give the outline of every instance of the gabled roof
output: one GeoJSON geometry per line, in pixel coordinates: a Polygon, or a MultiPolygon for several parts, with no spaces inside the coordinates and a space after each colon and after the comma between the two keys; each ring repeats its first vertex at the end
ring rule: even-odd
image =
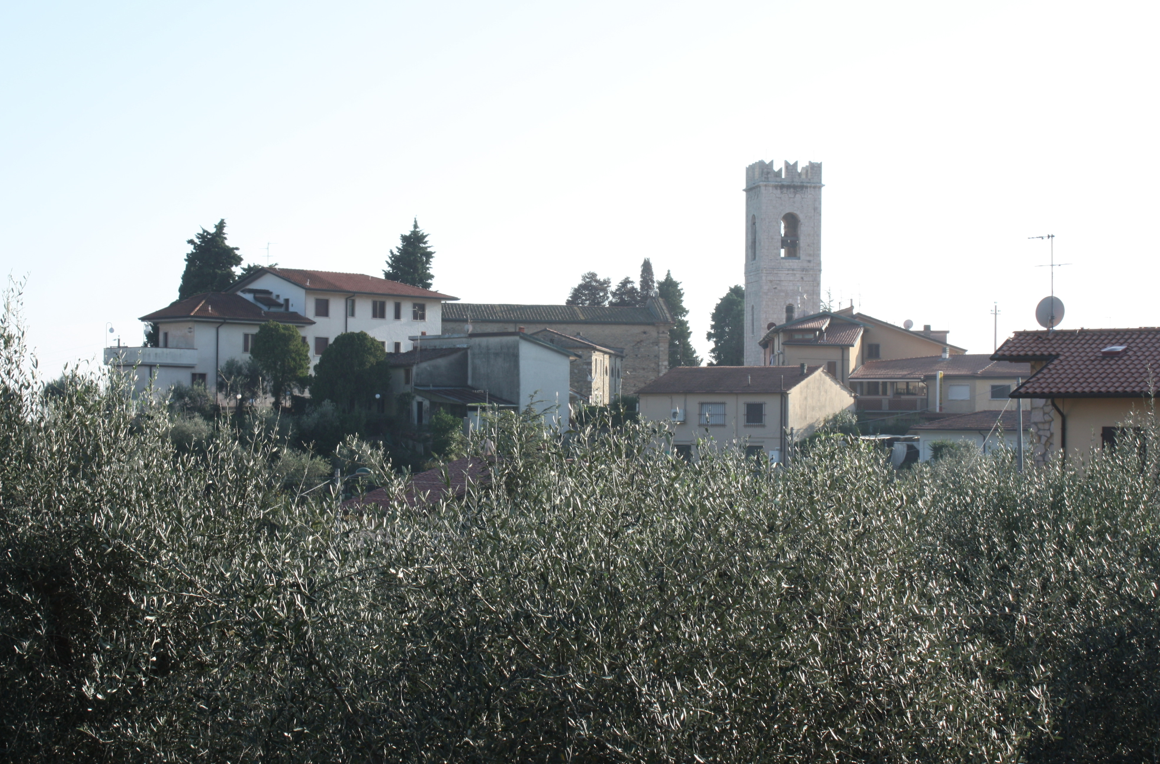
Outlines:
{"type": "Polygon", "coordinates": [[[799,366],[711,366],[707,367],[675,367],[638,390],[638,394],[672,394],[695,393],[728,394],[758,394],[781,393],[792,389],[814,373],[825,373],[822,366],[809,366],[803,375],[799,366]]]}
{"type": "Polygon", "coordinates": [[[961,354],[946,357],[936,356],[868,361],[850,375],[850,381],[877,380],[897,381],[904,380],[921,380],[933,376],[941,370],[945,376],[962,376],[984,378],[1030,377],[1030,365],[1026,363],[1015,363],[991,360],[991,356],[980,354],[961,354]]]}
{"type": "Polygon", "coordinates": [[[236,292],[247,286],[263,274],[270,273],[302,288],[316,291],[343,292],[350,294],[363,294],[408,297],[418,297],[435,300],[457,300],[458,298],[430,290],[364,274],[267,267],[258,269],[249,276],[230,286],[230,292],[236,292]]]}
{"type": "Polygon", "coordinates": [[[415,390],[425,397],[443,402],[457,404],[465,404],[470,406],[491,405],[503,408],[518,408],[518,404],[495,395],[486,390],[476,389],[464,386],[416,386],[415,390]]]}
{"type": "Polygon", "coordinates": [[[928,341],[940,347],[945,346],[953,351],[966,352],[965,348],[948,343],[945,338],[946,332],[938,330],[942,337],[928,336],[921,331],[909,330],[880,319],[875,318],[862,313],[854,313],[853,317],[860,322],[873,324],[899,332],[908,336],[928,341]]]}
{"type": "Polygon", "coordinates": [[[583,338],[565,334],[552,329],[545,328],[531,333],[534,337],[561,347],[574,350],[590,350],[624,356],[624,349],[603,346],[583,338]]]}
{"type": "Polygon", "coordinates": [[[492,322],[515,323],[557,323],[624,324],[673,324],[673,318],[663,298],[652,297],[644,306],[588,306],[457,303],[443,306],[442,318],[443,322],[458,322],[485,323],[492,322]]]}
{"type": "MultiPolygon", "coordinates": [[[[1005,432],[1014,432],[1018,430],[1018,410],[1012,410],[1002,411],[998,410],[987,410],[945,417],[912,426],[909,432],[920,431],[965,431],[988,432],[995,427],[997,419],[1001,429],[1005,432]]],[[[1030,416],[1028,412],[1024,412],[1024,430],[1030,429],[1030,416]]]]}
{"type": "Polygon", "coordinates": [[[769,330],[758,344],[765,348],[776,334],[783,334],[782,344],[797,345],[818,345],[853,346],[863,331],[863,324],[848,315],[824,311],[818,313],[807,315],[790,322],[775,326],[769,330]],[[783,336],[794,332],[819,332],[818,337],[809,339],[788,339],[783,336]]]}
{"type": "Polygon", "coordinates": [[[1090,329],[1017,332],[1000,347],[991,358],[1014,361],[1042,361],[1046,364],[1010,395],[1017,398],[1116,397],[1137,397],[1149,394],[1160,381],[1160,328],[1149,327],[1132,329],[1090,329]]]}
{"type": "Polygon", "coordinates": [[[231,293],[210,292],[196,295],[175,302],[164,308],[141,317],[140,321],[155,322],[180,319],[255,323],[260,324],[271,320],[281,323],[297,325],[313,325],[314,321],[295,312],[279,311],[267,311],[239,295],[231,293]]]}

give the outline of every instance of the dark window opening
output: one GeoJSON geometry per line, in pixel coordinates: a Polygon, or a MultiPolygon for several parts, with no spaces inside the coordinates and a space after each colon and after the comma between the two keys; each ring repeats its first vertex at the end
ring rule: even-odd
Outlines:
{"type": "Polygon", "coordinates": [[[402,302],[394,302],[394,320],[401,320],[402,310],[402,302]]]}
{"type": "Polygon", "coordinates": [[[751,215],[750,238],[750,260],[756,260],[757,252],[757,238],[756,217],[751,215]]]}
{"type": "Polygon", "coordinates": [[[326,337],[315,337],[315,355],[322,355],[328,347],[329,343],[329,339],[326,337]]]}
{"type": "Polygon", "coordinates": [[[745,425],[765,425],[765,403],[745,403],[745,425]]]}
{"type": "Polygon", "coordinates": [[[401,353],[401,342],[394,342],[393,347],[393,352],[396,353],[401,353]]]}
{"type": "Polygon", "coordinates": [[[315,303],[315,313],[316,317],[329,317],[329,298],[316,298],[315,303]]]}
{"type": "Polygon", "coordinates": [[[347,300],[347,317],[355,317],[355,299],[351,298],[347,300]]]}
{"type": "Polygon", "coordinates": [[[162,347],[167,348],[169,347],[169,332],[162,332],[162,347]]]}
{"type": "Polygon", "coordinates": [[[207,374],[203,373],[191,373],[191,386],[205,388],[207,387],[207,374]]]}
{"type": "Polygon", "coordinates": [[[826,370],[832,377],[837,378],[837,362],[833,361],[826,361],[826,370]]]}
{"type": "Polygon", "coordinates": [[[745,455],[747,459],[761,460],[765,455],[764,448],[759,445],[750,445],[745,448],[745,455]]]}
{"type": "Polygon", "coordinates": [[[786,323],[791,323],[794,319],[794,314],[795,312],[793,304],[786,305],[785,314],[785,319],[786,323]]]}
{"type": "Polygon", "coordinates": [[[403,369],[403,380],[405,385],[410,385],[412,380],[412,369],[408,367],[403,369]]]}
{"type": "Polygon", "coordinates": [[[378,319],[386,319],[386,301],[375,300],[372,304],[372,317],[378,319]]]}
{"type": "Polygon", "coordinates": [[[1011,388],[1011,384],[992,384],[990,387],[990,398],[993,400],[999,400],[1008,399],[1010,396],[1011,388]]]}
{"type": "Polygon", "coordinates": [[[874,343],[866,345],[866,351],[865,356],[866,360],[871,360],[880,359],[880,344],[874,343]]]}
{"type": "Polygon", "coordinates": [[[413,321],[426,321],[426,307],[425,303],[413,303],[413,321]]]}
{"type": "Polygon", "coordinates": [[[251,333],[245,333],[243,336],[243,353],[250,353],[252,350],[252,345],[255,334],[251,333]]]}
{"type": "Polygon", "coordinates": [[[782,234],[781,245],[781,256],[784,258],[799,258],[799,236],[800,222],[797,216],[792,213],[788,213],[782,218],[781,227],[782,234]]]}
{"type": "Polygon", "coordinates": [[[674,452],[676,456],[688,462],[692,462],[692,445],[674,445],[674,452]]]}

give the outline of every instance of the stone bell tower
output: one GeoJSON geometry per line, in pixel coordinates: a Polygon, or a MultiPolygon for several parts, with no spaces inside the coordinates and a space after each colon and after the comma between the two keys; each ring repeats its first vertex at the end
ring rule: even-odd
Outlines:
{"type": "Polygon", "coordinates": [[[762,365],[763,354],[758,343],[767,332],[769,324],[780,324],[817,312],[821,304],[821,259],[820,255],[822,164],[813,162],[799,170],[797,162],[785,162],[783,168],[775,170],[773,164],[760,161],[748,166],[746,172],[745,330],[744,361],[746,365],[762,365]]]}

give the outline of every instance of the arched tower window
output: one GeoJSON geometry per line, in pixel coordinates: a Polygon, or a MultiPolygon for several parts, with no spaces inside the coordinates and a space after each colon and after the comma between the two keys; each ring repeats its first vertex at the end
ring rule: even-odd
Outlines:
{"type": "Polygon", "coordinates": [[[792,213],[788,213],[782,218],[781,225],[781,256],[784,258],[799,258],[799,236],[800,222],[798,217],[792,213]]]}
{"type": "Polygon", "coordinates": [[[785,311],[786,319],[786,323],[791,323],[794,319],[794,304],[787,304],[785,311]]]}
{"type": "Polygon", "coordinates": [[[751,220],[749,242],[749,248],[750,260],[756,260],[757,250],[757,234],[756,219],[755,215],[751,215],[751,220]]]}

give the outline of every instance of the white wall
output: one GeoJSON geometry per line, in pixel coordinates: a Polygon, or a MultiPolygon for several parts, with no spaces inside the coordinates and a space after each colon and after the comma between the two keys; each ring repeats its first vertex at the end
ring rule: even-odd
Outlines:
{"type": "Polygon", "coordinates": [[[534,408],[542,414],[551,426],[558,428],[569,419],[569,396],[570,362],[569,357],[557,351],[534,342],[519,338],[519,363],[520,407],[525,407],[531,399],[535,398],[534,408]]]}
{"type": "MultiPolygon", "coordinates": [[[[928,461],[932,458],[931,443],[942,441],[961,442],[967,442],[973,444],[985,453],[990,453],[999,448],[1005,447],[1015,450],[1018,446],[1018,434],[1013,432],[1005,432],[1000,435],[997,431],[989,434],[975,431],[920,431],[919,436],[919,445],[920,461],[928,461]]],[[[1031,452],[1031,432],[1025,432],[1024,437],[1025,456],[1029,457],[1031,452]]]]}

